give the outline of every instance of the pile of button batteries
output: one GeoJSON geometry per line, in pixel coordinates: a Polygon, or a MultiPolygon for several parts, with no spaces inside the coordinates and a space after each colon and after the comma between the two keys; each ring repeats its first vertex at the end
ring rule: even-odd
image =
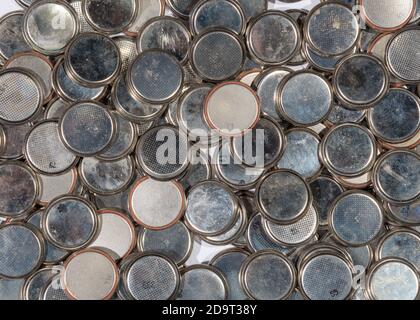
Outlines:
{"type": "MultiPolygon", "coordinates": [[[[10,13],[0,19],[0,154],[0,298],[35,300],[98,299],[151,300],[180,299],[419,299],[420,258],[420,157],[418,153],[420,122],[420,2],[415,0],[385,0],[322,1],[311,9],[273,10],[268,0],[17,0],[23,10],[10,13]],[[208,261],[193,260],[199,247],[224,248],[208,261]]],[[[288,0],[295,5],[309,1],[288,0]]]]}

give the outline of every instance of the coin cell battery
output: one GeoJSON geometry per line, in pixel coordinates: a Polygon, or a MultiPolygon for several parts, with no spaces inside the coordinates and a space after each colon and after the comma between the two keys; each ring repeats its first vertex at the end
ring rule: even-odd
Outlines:
{"type": "Polygon", "coordinates": [[[98,249],[85,249],[74,254],[67,259],[64,265],[64,270],[61,281],[68,296],[75,300],[107,300],[112,297],[117,287],[119,278],[118,272],[118,268],[113,259],[106,253],[98,249]]]}
{"type": "Polygon", "coordinates": [[[206,98],[204,114],[205,120],[209,127],[216,130],[223,136],[231,136],[242,135],[255,126],[260,118],[260,102],[258,97],[254,91],[249,87],[239,82],[227,82],[220,84],[212,89],[206,98]]]}
{"type": "Polygon", "coordinates": [[[63,53],[67,45],[76,35],[79,31],[80,27],[76,12],[67,2],[59,0],[42,0],[35,3],[28,8],[25,14],[22,28],[25,39],[35,50],[47,55],[57,55],[63,53]]]}
{"type": "Polygon", "coordinates": [[[133,22],[124,31],[125,34],[132,36],[136,36],[144,25],[153,18],[164,15],[165,9],[165,0],[138,0],[138,10],[133,22]]]}
{"type": "Polygon", "coordinates": [[[7,60],[11,58],[14,54],[30,51],[31,47],[27,43],[24,38],[22,31],[22,27],[24,11],[15,11],[3,16],[0,20],[0,32],[2,36],[0,40],[0,60],[7,60]]]}
{"type": "Polygon", "coordinates": [[[181,217],[184,213],[186,202],[185,194],[181,185],[176,181],[159,181],[144,177],[137,181],[131,190],[129,197],[129,208],[132,218],[139,224],[146,228],[153,230],[160,230],[165,229],[175,224],[181,217]]]}

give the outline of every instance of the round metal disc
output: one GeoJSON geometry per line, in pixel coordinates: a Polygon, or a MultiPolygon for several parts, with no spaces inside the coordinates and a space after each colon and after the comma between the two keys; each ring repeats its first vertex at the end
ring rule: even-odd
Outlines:
{"type": "Polygon", "coordinates": [[[1,277],[14,279],[23,278],[39,268],[44,259],[45,253],[45,249],[44,240],[39,230],[30,225],[25,225],[21,223],[12,223],[0,226],[0,275],[1,277]]]}
{"type": "Polygon", "coordinates": [[[145,176],[137,181],[132,188],[129,197],[129,208],[132,218],[139,224],[151,230],[163,230],[175,224],[180,219],[184,212],[186,204],[186,200],[184,191],[181,185],[175,181],[162,181],[154,180],[145,176]]]}
{"type": "Polygon", "coordinates": [[[124,32],[132,36],[136,36],[142,27],[150,20],[155,17],[163,15],[165,10],[165,0],[137,0],[137,5],[138,7],[137,14],[132,23],[132,25],[127,28],[124,32]]]}
{"type": "Polygon", "coordinates": [[[180,291],[177,297],[177,300],[226,300],[228,296],[228,288],[226,280],[222,273],[214,267],[205,265],[195,265],[181,270],[182,276],[180,291]]]}
{"type": "Polygon", "coordinates": [[[351,295],[353,282],[353,272],[351,264],[337,255],[327,254],[321,254],[323,253],[313,256],[302,265],[299,271],[299,285],[304,296],[311,300],[345,300],[351,295]]]}
{"type": "Polygon", "coordinates": [[[75,168],[65,173],[57,175],[47,175],[39,174],[40,188],[40,194],[39,203],[43,206],[47,206],[51,201],[59,196],[72,193],[76,190],[78,177],[77,171],[75,168]]]}
{"type": "MultiPolygon", "coordinates": [[[[66,258],[69,253],[65,250],[61,249],[52,244],[48,239],[45,239],[45,258],[43,262],[45,264],[52,265],[60,262],[66,258]]],[[[30,224],[41,230],[42,230],[42,218],[45,213],[45,210],[38,210],[30,216],[27,220],[27,224],[30,224]]]]}
{"type": "Polygon", "coordinates": [[[268,6],[268,0],[237,0],[237,1],[240,5],[244,13],[244,15],[247,22],[251,19],[267,10],[268,6]]]}
{"type": "Polygon", "coordinates": [[[262,251],[248,257],[246,261],[243,263],[240,274],[240,280],[245,291],[250,298],[257,300],[281,300],[286,299],[291,294],[295,287],[296,279],[296,271],[291,261],[284,255],[275,251],[268,250],[270,251],[262,251]]]}
{"type": "Polygon", "coordinates": [[[128,293],[131,299],[144,301],[145,300],[166,300],[173,299],[179,290],[180,280],[179,272],[176,266],[169,258],[156,254],[140,254],[132,260],[129,264],[125,273],[125,285],[128,293]]]}
{"type": "Polygon", "coordinates": [[[31,49],[25,40],[22,31],[23,18],[24,12],[22,11],[14,11],[4,16],[0,20],[0,34],[2,35],[0,41],[0,57],[5,60],[10,59],[14,55],[18,53],[30,51],[31,49]]]}
{"type": "Polygon", "coordinates": [[[234,137],[232,140],[232,149],[234,156],[247,166],[262,168],[267,169],[276,165],[276,164],[282,156],[286,145],[286,138],[279,124],[269,117],[263,115],[260,119],[255,128],[247,133],[242,137],[234,137]]]}
{"type": "Polygon", "coordinates": [[[177,59],[172,55],[161,50],[152,49],[142,52],[133,62],[128,69],[126,82],[128,90],[132,97],[139,101],[155,104],[165,104],[174,100],[180,93],[183,85],[184,75],[183,69],[177,59]]]}
{"type": "Polygon", "coordinates": [[[88,32],[92,32],[94,31],[90,24],[87,21],[83,13],[83,8],[82,10],[83,4],[83,0],[67,0],[71,6],[72,6],[76,13],[79,21],[80,29],[80,33],[88,32]]]}
{"type": "Polygon", "coordinates": [[[314,180],[310,183],[310,187],[313,195],[313,204],[319,214],[320,224],[322,226],[328,225],[328,213],[329,209],[334,201],[344,190],[342,186],[332,178],[325,176],[320,176],[314,180]]]}
{"type": "Polygon", "coordinates": [[[399,29],[410,21],[412,18],[416,8],[416,0],[361,0],[360,2],[361,12],[364,19],[369,26],[381,32],[391,32],[399,29]]]}
{"type": "Polygon", "coordinates": [[[269,236],[275,241],[279,243],[284,246],[298,246],[306,243],[311,241],[317,231],[319,223],[318,213],[315,208],[312,206],[303,218],[295,223],[288,225],[279,225],[271,222],[267,220],[263,220],[263,225],[269,236]]]}
{"type": "Polygon", "coordinates": [[[275,250],[285,254],[289,253],[290,250],[283,247],[278,243],[273,241],[267,234],[263,227],[262,222],[262,215],[258,213],[253,216],[250,220],[246,232],[246,240],[248,248],[253,252],[257,252],[262,250],[269,249],[275,250]]]}
{"type": "Polygon", "coordinates": [[[199,77],[212,82],[221,81],[235,77],[240,72],[246,57],[244,46],[240,39],[233,33],[224,29],[217,29],[215,30],[209,30],[204,32],[195,38],[191,47],[189,55],[192,67],[199,77]],[[211,55],[212,59],[208,59],[211,55]]]}
{"type": "Polygon", "coordinates": [[[215,152],[219,153],[215,156],[216,162],[214,166],[216,172],[219,179],[236,189],[245,190],[251,189],[255,186],[259,179],[264,173],[264,169],[260,168],[247,168],[238,163],[231,155],[229,143],[225,143],[220,146],[220,148],[215,152]]]}
{"type": "Polygon", "coordinates": [[[3,187],[0,190],[0,216],[7,218],[17,218],[26,215],[32,210],[39,198],[40,187],[38,178],[32,170],[23,163],[19,162],[2,162],[0,165],[0,183],[3,187]]]}
{"type": "Polygon", "coordinates": [[[30,121],[36,116],[44,101],[43,90],[40,78],[33,73],[26,69],[20,68],[11,68],[0,71],[0,85],[2,89],[0,92],[0,120],[7,123],[18,124],[30,121]]]}
{"type": "Polygon", "coordinates": [[[333,83],[335,92],[339,100],[348,107],[354,109],[362,109],[372,105],[381,100],[387,92],[389,84],[389,77],[384,65],[379,59],[371,55],[359,54],[354,54],[342,59],[335,70],[333,83]]]}
{"type": "Polygon", "coordinates": [[[120,76],[116,81],[113,87],[112,92],[112,101],[116,109],[122,116],[128,120],[138,123],[143,123],[152,120],[161,116],[165,112],[166,108],[164,105],[158,105],[137,101],[131,97],[128,91],[126,84],[126,80],[124,76],[120,76]]]}
{"type": "Polygon", "coordinates": [[[206,180],[210,180],[213,175],[212,168],[210,164],[210,157],[204,153],[200,152],[199,158],[198,162],[192,161],[189,168],[184,177],[180,179],[180,183],[185,188],[183,189],[187,191],[194,186],[199,183],[206,180]]]}
{"type": "Polygon", "coordinates": [[[95,193],[105,195],[119,193],[128,187],[134,175],[134,163],[131,157],[128,156],[119,160],[109,161],[105,161],[92,157],[87,157],[82,160],[79,166],[79,174],[82,181],[88,189],[95,193]]]}
{"type": "Polygon", "coordinates": [[[39,300],[56,301],[63,301],[70,300],[70,299],[65,292],[61,283],[59,274],[48,281],[46,285],[41,292],[41,299],[39,300]]]}
{"type": "Polygon", "coordinates": [[[209,127],[216,130],[223,136],[233,136],[242,135],[257,124],[260,116],[260,102],[258,97],[252,89],[244,84],[239,82],[224,82],[213,88],[207,96],[205,103],[204,118],[209,127]]]}
{"type": "Polygon", "coordinates": [[[365,110],[354,110],[348,109],[344,107],[339,103],[335,102],[331,111],[331,112],[328,117],[327,121],[334,125],[342,124],[345,123],[349,122],[360,123],[364,119],[366,112],[365,110]]]}
{"type": "Polygon", "coordinates": [[[67,259],[64,265],[65,270],[62,275],[62,280],[63,286],[67,294],[72,298],[76,300],[106,300],[110,299],[116,290],[119,278],[118,273],[118,267],[110,256],[106,253],[97,249],[85,249],[74,254],[67,259]]]}
{"type": "Polygon", "coordinates": [[[368,288],[367,293],[372,300],[417,300],[419,296],[419,278],[418,274],[412,265],[400,259],[392,258],[379,261],[370,271],[368,275],[367,282],[368,288]]]}
{"type": "Polygon", "coordinates": [[[91,244],[97,233],[98,223],[98,219],[94,206],[84,199],[74,196],[64,196],[53,201],[47,208],[42,218],[42,228],[48,240],[58,247],[65,250],[77,250],[91,244]]]}
{"type": "Polygon", "coordinates": [[[73,105],[68,109],[60,120],[59,127],[60,137],[65,146],[75,154],[82,156],[93,156],[105,150],[112,142],[115,135],[116,129],[115,121],[112,115],[104,105],[94,102],[85,101],[73,105]]]}
{"type": "Polygon", "coordinates": [[[97,211],[100,225],[96,239],[88,246],[91,248],[98,248],[108,253],[114,260],[118,260],[128,255],[134,248],[136,239],[134,226],[128,217],[115,210],[107,209],[97,211]]]}
{"type": "Polygon", "coordinates": [[[420,81],[420,71],[419,73],[420,58],[416,55],[420,50],[420,27],[418,26],[401,30],[392,37],[389,42],[386,49],[386,62],[390,72],[396,77],[404,82],[415,83],[420,81]]]}
{"type": "Polygon", "coordinates": [[[303,178],[293,171],[285,170],[275,170],[265,175],[260,181],[256,189],[256,199],[264,217],[275,223],[282,224],[290,224],[296,222],[302,218],[309,209],[312,202],[312,194],[308,185],[303,178]]]}
{"type": "Polygon", "coordinates": [[[336,3],[330,3],[326,2],[318,5],[311,10],[306,20],[304,29],[305,39],[310,47],[315,51],[325,56],[335,56],[347,53],[353,49],[357,42],[360,30],[357,18],[350,7],[344,4],[336,3]]]}
{"type": "Polygon", "coordinates": [[[260,98],[261,108],[262,112],[267,115],[278,121],[281,121],[280,117],[277,112],[276,107],[276,96],[278,86],[283,79],[293,71],[293,70],[283,67],[272,67],[274,68],[269,68],[261,73],[255,80],[252,85],[256,90],[257,94],[260,98]]]}
{"type": "Polygon", "coordinates": [[[414,230],[402,228],[398,228],[385,235],[381,240],[377,248],[377,252],[376,252],[378,260],[390,257],[395,257],[399,258],[404,259],[410,262],[420,271],[420,234],[414,230]]]}
{"type": "Polygon", "coordinates": [[[137,41],[137,48],[140,53],[150,49],[160,49],[173,55],[182,63],[186,62],[189,47],[191,39],[191,36],[188,29],[183,22],[179,19],[167,16],[157,17],[148,21],[140,31],[137,41]]]}
{"type": "Polygon", "coordinates": [[[417,153],[405,150],[396,150],[384,154],[377,162],[374,169],[373,180],[375,191],[383,198],[387,201],[396,204],[408,204],[418,200],[420,193],[420,164],[420,157],[417,153]]]}
{"type": "Polygon", "coordinates": [[[139,6],[137,0],[85,0],[81,3],[83,4],[83,13],[88,23],[95,29],[100,32],[117,34],[129,27],[137,15],[137,11],[142,9],[137,7],[139,6]]]}
{"type": "MultiPolygon", "coordinates": [[[[309,12],[305,9],[290,9],[285,11],[288,14],[296,21],[298,25],[300,30],[302,30],[306,19],[309,12]]],[[[297,66],[302,65],[306,63],[306,57],[303,55],[302,50],[303,43],[301,43],[301,50],[296,53],[296,55],[287,63],[291,66],[297,66]]]]}
{"type": "Polygon", "coordinates": [[[277,165],[278,168],[293,170],[300,174],[303,178],[310,179],[317,175],[322,170],[322,166],[318,157],[318,149],[320,142],[319,136],[311,130],[307,129],[293,129],[286,133],[286,138],[287,144],[283,155],[277,165]]]}
{"type": "Polygon", "coordinates": [[[247,70],[240,73],[236,78],[236,80],[238,80],[243,83],[251,87],[254,81],[262,72],[262,70],[258,68],[254,68],[254,69],[247,70]]]}
{"type": "Polygon", "coordinates": [[[350,246],[361,246],[373,241],[377,238],[383,227],[384,219],[381,206],[377,200],[369,193],[362,191],[350,191],[344,193],[337,198],[331,206],[328,219],[329,225],[336,238],[340,241],[350,246]]]}
{"type": "Polygon", "coordinates": [[[357,124],[346,123],[332,128],[322,140],[320,147],[321,158],[328,170],[341,176],[348,177],[356,177],[365,173],[371,169],[375,163],[377,152],[376,142],[374,137],[370,131],[364,127],[357,124]]]}
{"type": "Polygon", "coordinates": [[[264,65],[280,65],[286,63],[292,59],[300,49],[301,43],[301,35],[299,27],[292,17],[287,14],[280,11],[269,10],[261,14],[253,19],[248,26],[247,33],[247,44],[249,52],[253,60],[264,65]]]}
{"type": "Polygon", "coordinates": [[[226,279],[229,290],[227,300],[248,300],[248,298],[244,291],[241,287],[239,280],[239,276],[240,270],[242,263],[246,260],[249,255],[250,254],[246,251],[238,249],[228,249],[223,251],[218,254],[211,260],[210,264],[220,270],[226,279]]]}
{"type": "Polygon", "coordinates": [[[41,292],[52,278],[57,275],[58,271],[51,267],[47,267],[38,270],[25,280],[21,291],[23,300],[41,300],[41,292]]]}
{"type": "Polygon", "coordinates": [[[347,252],[351,257],[353,264],[355,267],[360,266],[368,270],[370,266],[374,257],[373,251],[371,246],[369,245],[364,245],[366,246],[358,247],[346,247],[345,249],[347,252]]]}
{"type": "Polygon", "coordinates": [[[189,151],[189,147],[187,137],[175,127],[168,125],[162,125],[164,126],[153,127],[141,136],[136,148],[136,160],[143,171],[153,178],[159,180],[170,180],[179,177],[188,169],[189,163],[188,155],[189,151]]]}
{"type": "Polygon", "coordinates": [[[139,251],[144,252],[155,252],[160,253],[170,258],[178,265],[184,264],[190,256],[193,246],[193,235],[182,222],[179,221],[171,227],[164,230],[157,231],[145,229],[141,230],[138,235],[138,239],[137,243],[139,251]]]}
{"type": "Polygon", "coordinates": [[[214,181],[206,181],[196,185],[190,190],[185,215],[185,221],[188,227],[195,232],[205,236],[216,236],[222,234],[233,226],[237,219],[239,213],[237,200],[235,196],[228,187],[221,183],[214,181]]]}
{"type": "Polygon", "coordinates": [[[27,43],[31,45],[36,50],[47,55],[57,55],[64,52],[67,45],[76,35],[79,31],[80,27],[76,12],[67,2],[59,0],[42,0],[37,1],[26,10],[23,22],[23,34],[27,43]]]}
{"type": "Polygon", "coordinates": [[[202,0],[195,5],[190,13],[189,22],[191,30],[194,34],[199,34],[211,28],[222,28],[227,29],[238,34],[243,34],[246,26],[244,13],[241,7],[237,2],[230,0],[202,0]]]}
{"type": "Polygon", "coordinates": [[[405,89],[391,88],[385,97],[370,110],[368,112],[368,118],[369,126],[374,134],[379,138],[390,143],[401,143],[411,139],[413,137],[420,131],[420,100],[416,95],[405,89]]]}
{"type": "Polygon", "coordinates": [[[1,125],[5,135],[6,140],[5,148],[0,155],[0,159],[6,159],[13,160],[21,158],[23,156],[23,152],[25,141],[26,136],[28,132],[29,132],[31,128],[29,123],[24,123],[20,125],[1,125]]]}
{"type": "Polygon", "coordinates": [[[332,107],[333,101],[333,94],[332,89],[328,81],[322,76],[316,73],[304,70],[293,73],[285,77],[279,86],[278,92],[277,109],[281,116],[290,122],[297,126],[312,126],[323,121],[328,115],[332,107]]]}
{"type": "Polygon", "coordinates": [[[86,100],[98,100],[104,95],[106,91],[106,87],[91,88],[83,86],[72,80],[67,74],[64,67],[64,60],[60,59],[56,64],[53,72],[52,79],[52,84],[58,96],[59,96],[66,101],[70,102],[74,102],[86,100]]]}
{"type": "Polygon", "coordinates": [[[51,80],[53,68],[52,62],[46,57],[42,55],[35,52],[25,52],[23,53],[19,53],[15,55],[10,59],[6,62],[5,68],[13,68],[18,67],[22,68],[27,69],[37,74],[42,81],[43,93],[45,100],[50,100],[52,93],[52,87],[51,80]]]}
{"type": "Polygon", "coordinates": [[[119,49],[112,39],[104,35],[97,33],[82,33],[75,37],[67,47],[64,62],[65,69],[68,75],[80,84],[91,87],[99,87],[111,83],[117,76],[121,67],[121,57],[119,49]]]}
{"type": "Polygon", "coordinates": [[[37,171],[43,174],[47,174],[56,175],[68,171],[77,162],[77,157],[65,147],[60,139],[58,127],[58,122],[55,120],[46,120],[39,123],[33,127],[26,138],[25,149],[24,151],[25,157],[30,165],[37,171]]]}
{"type": "Polygon", "coordinates": [[[345,55],[331,56],[323,56],[315,51],[305,42],[302,46],[303,46],[303,53],[309,63],[313,68],[324,72],[331,73],[334,71],[338,63],[345,55]]]}

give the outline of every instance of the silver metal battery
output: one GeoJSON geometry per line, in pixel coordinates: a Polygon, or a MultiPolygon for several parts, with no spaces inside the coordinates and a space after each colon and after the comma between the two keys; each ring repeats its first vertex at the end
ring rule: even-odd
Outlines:
{"type": "Polygon", "coordinates": [[[83,13],[83,8],[82,10],[83,4],[83,0],[68,0],[70,1],[66,1],[72,6],[76,13],[79,21],[80,29],[80,33],[88,32],[92,32],[94,31],[90,24],[87,21],[83,13]]]}
{"type": "Polygon", "coordinates": [[[151,49],[161,49],[173,55],[183,64],[186,62],[191,39],[191,35],[188,29],[182,20],[167,16],[157,17],[150,20],[143,26],[139,32],[139,35],[136,42],[138,51],[139,53],[151,49]]]}
{"type": "Polygon", "coordinates": [[[44,101],[43,87],[41,82],[42,80],[35,74],[27,69],[19,68],[11,68],[0,71],[0,85],[2,89],[0,92],[0,121],[12,124],[19,124],[27,122],[35,118],[40,110],[44,101]]]}
{"type": "Polygon", "coordinates": [[[216,236],[222,234],[231,228],[237,220],[239,212],[238,201],[232,191],[225,185],[219,182],[210,180],[198,184],[191,189],[188,196],[188,200],[185,215],[185,222],[188,228],[201,235],[208,236],[216,236]]]}
{"type": "Polygon", "coordinates": [[[76,13],[72,6],[65,1],[59,0],[40,0],[33,4],[25,11],[22,28],[25,39],[30,46],[35,50],[47,55],[57,55],[63,53],[68,44],[78,33],[80,29],[79,21],[76,13]]]}
{"type": "Polygon", "coordinates": [[[280,253],[275,251],[268,250],[266,251],[261,251],[250,256],[247,259],[242,265],[240,272],[240,278],[241,284],[245,292],[251,299],[260,300],[280,300],[287,299],[294,289],[296,281],[296,271],[292,263],[287,257],[280,253]]]}
{"type": "Polygon", "coordinates": [[[143,254],[139,254],[132,258],[123,274],[124,285],[129,298],[133,300],[167,300],[174,299],[178,293],[180,285],[180,275],[177,267],[173,261],[162,255],[154,253],[145,253],[143,254]]]}
{"type": "Polygon", "coordinates": [[[371,269],[368,274],[367,281],[368,288],[367,293],[372,300],[417,300],[419,296],[419,276],[412,264],[403,260],[396,258],[389,258],[378,261],[371,269]]]}
{"type": "Polygon", "coordinates": [[[406,1],[402,0],[395,0],[397,1],[389,0],[382,1],[376,0],[361,0],[360,3],[362,19],[371,27],[381,32],[392,32],[398,30],[411,21],[416,9],[416,0],[410,0],[406,1]]]}
{"type": "Polygon", "coordinates": [[[201,79],[213,82],[217,82],[233,78],[239,74],[244,64],[246,55],[245,51],[245,47],[243,43],[236,34],[228,30],[222,29],[212,29],[202,33],[195,38],[190,48],[189,57],[191,65],[194,70],[201,79]],[[210,61],[208,57],[212,57],[210,61]]]}
{"type": "Polygon", "coordinates": [[[132,23],[124,32],[128,35],[135,37],[143,26],[147,22],[153,18],[164,15],[165,11],[165,0],[137,0],[137,8],[138,6],[137,14],[132,23]]]}
{"type": "Polygon", "coordinates": [[[115,119],[105,106],[99,103],[91,101],[87,101],[74,104],[68,109],[60,120],[59,125],[59,132],[61,140],[68,149],[75,154],[81,156],[94,156],[106,150],[112,143],[116,133],[116,128],[115,119]]]}
{"type": "Polygon", "coordinates": [[[22,31],[22,27],[24,11],[13,11],[4,16],[0,20],[0,32],[2,36],[0,40],[0,56],[3,60],[7,60],[11,58],[14,54],[30,51],[31,47],[29,46],[24,38],[22,31]]]}
{"type": "Polygon", "coordinates": [[[328,218],[329,227],[337,240],[349,246],[362,246],[372,242],[378,237],[383,229],[384,219],[381,204],[370,194],[363,191],[349,191],[338,196],[330,208],[328,218]]]}
{"type": "Polygon", "coordinates": [[[179,300],[226,300],[228,296],[228,284],[223,274],[219,270],[212,266],[204,265],[194,265],[181,270],[181,284],[179,293],[176,299],[179,300]]]}
{"type": "Polygon", "coordinates": [[[334,127],[325,135],[321,142],[320,149],[321,160],[330,172],[334,173],[340,176],[349,177],[358,177],[371,170],[376,161],[377,153],[377,148],[376,141],[373,135],[369,130],[362,126],[354,123],[345,123],[334,127]]]}
{"type": "Polygon", "coordinates": [[[284,64],[291,60],[301,48],[301,33],[298,24],[294,21],[292,17],[285,13],[273,10],[268,10],[253,19],[249,24],[246,34],[248,50],[253,60],[262,65],[279,65],[284,64]]]}
{"type": "Polygon", "coordinates": [[[268,8],[268,0],[237,0],[237,1],[240,5],[243,11],[245,18],[246,21],[248,21],[267,10],[268,8]]]}
{"type": "Polygon", "coordinates": [[[39,181],[36,175],[26,164],[15,161],[7,161],[0,164],[0,181],[1,185],[9,187],[0,188],[0,216],[6,218],[16,218],[23,217],[31,211],[39,200],[40,190],[40,186],[39,181]]]}
{"type": "Polygon", "coordinates": [[[113,34],[118,34],[130,26],[137,15],[138,10],[142,10],[138,6],[137,0],[121,0],[117,1],[109,0],[83,0],[82,5],[83,13],[87,21],[93,28],[99,32],[113,34]]]}
{"type": "Polygon", "coordinates": [[[5,138],[6,143],[3,151],[0,155],[0,159],[5,160],[15,160],[20,159],[23,155],[23,148],[25,140],[27,134],[31,128],[29,123],[25,123],[18,125],[1,125],[4,132],[5,138]]]}
{"type": "Polygon", "coordinates": [[[62,274],[61,280],[65,291],[68,296],[75,300],[107,300],[111,298],[116,290],[119,279],[118,268],[111,256],[105,252],[98,249],[94,249],[90,248],[79,251],[70,256],[64,263],[64,270],[62,274]]]}
{"type": "Polygon", "coordinates": [[[62,275],[57,275],[48,281],[41,292],[40,297],[42,298],[39,300],[56,301],[62,301],[71,300],[67,295],[64,290],[60,280],[61,276],[62,275]]]}
{"type": "Polygon", "coordinates": [[[344,4],[333,2],[323,2],[314,7],[309,13],[305,22],[304,31],[305,39],[308,45],[316,52],[324,56],[336,56],[345,54],[351,52],[356,44],[359,36],[360,30],[357,18],[350,7],[344,4]]]}
{"type": "Polygon", "coordinates": [[[420,183],[419,179],[420,171],[420,155],[414,152],[406,150],[397,150],[384,153],[376,163],[373,173],[373,182],[376,193],[385,200],[394,204],[409,204],[418,200],[420,196],[420,183]]]}
{"type": "Polygon", "coordinates": [[[189,15],[189,23],[192,33],[196,35],[201,33],[211,28],[222,28],[227,29],[241,36],[245,32],[246,22],[244,13],[241,6],[236,1],[228,0],[201,0],[196,4],[195,4],[189,15]]]}
{"type": "Polygon", "coordinates": [[[371,55],[359,54],[353,54],[342,59],[335,69],[333,83],[335,94],[340,101],[349,108],[354,109],[366,109],[373,105],[382,99],[387,92],[389,85],[389,76],[385,66],[379,59],[371,55]]]}
{"type": "Polygon", "coordinates": [[[95,239],[98,229],[98,218],[94,206],[88,201],[83,198],[74,196],[67,195],[56,199],[47,207],[42,219],[42,229],[47,239],[53,244],[61,249],[71,251],[75,251],[87,246],[95,239]]]}
{"type": "Polygon", "coordinates": [[[174,100],[180,94],[183,85],[184,75],[183,69],[177,59],[173,55],[159,49],[151,49],[141,53],[133,62],[130,66],[127,73],[126,80],[128,91],[132,97],[139,101],[154,104],[165,104],[174,100]]]}
{"type": "Polygon", "coordinates": [[[182,187],[176,180],[168,181],[162,181],[154,180],[146,176],[137,180],[131,189],[128,201],[129,205],[129,210],[132,217],[138,224],[148,229],[155,230],[163,230],[172,226],[178,222],[184,213],[186,205],[186,197],[182,187]]]}
{"type": "Polygon", "coordinates": [[[308,184],[303,178],[293,171],[281,169],[273,171],[262,177],[256,189],[256,200],[263,216],[267,219],[275,223],[286,225],[299,221],[308,211],[312,202],[312,194],[308,184]]]}
{"type": "Polygon", "coordinates": [[[366,110],[356,110],[348,109],[344,107],[339,103],[336,100],[331,111],[326,121],[326,122],[331,124],[333,125],[337,125],[349,122],[360,123],[364,120],[366,114],[366,110]]]}
{"type": "Polygon", "coordinates": [[[32,127],[26,138],[24,149],[25,158],[30,166],[42,174],[51,175],[57,175],[66,172],[76,165],[78,158],[66,148],[60,139],[58,127],[58,121],[54,120],[43,120],[32,127]]]}
{"type": "Polygon", "coordinates": [[[0,274],[2,278],[16,279],[26,277],[39,268],[43,261],[45,256],[45,251],[44,240],[40,231],[35,227],[21,223],[11,223],[0,226],[0,240],[1,244],[0,249],[0,274]],[[12,259],[9,257],[15,257],[12,259]]]}
{"type": "Polygon", "coordinates": [[[420,225],[420,202],[418,201],[408,205],[397,205],[386,202],[384,205],[385,207],[385,211],[391,218],[391,220],[397,221],[397,223],[405,225],[420,225]]]}
{"type": "Polygon", "coordinates": [[[370,110],[368,110],[368,120],[369,126],[373,133],[381,140],[391,143],[402,143],[407,141],[417,135],[420,130],[420,99],[416,95],[405,89],[391,88],[385,97],[370,110]]]}
{"type": "Polygon", "coordinates": [[[58,271],[53,268],[55,267],[46,267],[38,270],[25,280],[21,290],[21,295],[23,300],[41,300],[41,293],[44,288],[47,284],[53,277],[57,275],[58,271]]]}
{"type": "Polygon", "coordinates": [[[90,87],[99,87],[111,83],[118,75],[122,65],[120,52],[118,47],[112,39],[104,35],[97,33],[82,33],[75,37],[69,44],[66,49],[64,63],[65,69],[68,75],[79,84],[90,87]]]}
{"type": "Polygon", "coordinates": [[[286,132],[286,139],[287,143],[283,155],[277,164],[277,168],[284,169],[294,170],[306,179],[311,179],[319,175],[322,169],[322,165],[318,156],[318,150],[321,139],[316,133],[309,129],[303,128],[295,128],[286,132]]]}
{"type": "Polygon", "coordinates": [[[136,38],[123,35],[119,35],[115,37],[112,38],[119,49],[122,62],[121,71],[121,72],[125,72],[127,71],[130,64],[134,61],[138,54],[137,49],[136,42],[136,38]]]}
{"type": "Polygon", "coordinates": [[[386,50],[386,63],[391,74],[402,81],[408,83],[416,83],[420,81],[420,74],[418,66],[420,65],[420,60],[416,54],[420,49],[419,43],[420,35],[420,26],[416,26],[403,29],[395,33],[388,43],[386,50]]]}

